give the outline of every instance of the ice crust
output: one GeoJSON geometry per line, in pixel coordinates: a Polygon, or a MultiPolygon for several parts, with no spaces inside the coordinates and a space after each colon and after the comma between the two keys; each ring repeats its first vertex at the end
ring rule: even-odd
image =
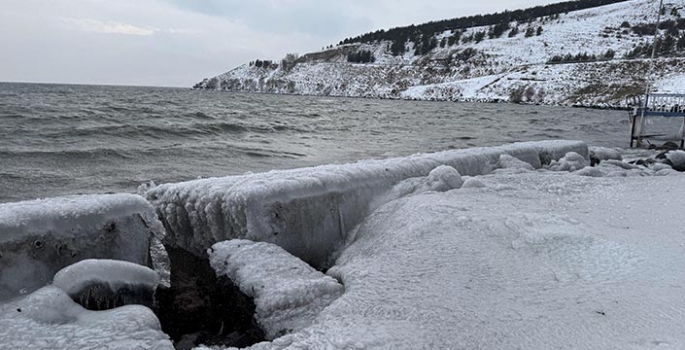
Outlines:
{"type": "Polygon", "coordinates": [[[555,171],[576,171],[582,169],[588,165],[587,156],[583,155],[574,152],[570,152],[562,158],[557,161],[552,161],[549,167],[550,170],[555,171]]]}
{"type": "Polygon", "coordinates": [[[244,293],[253,299],[256,307],[255,318],[264,331],[267,339],[273,339],[288,333],[301,330],[310,325],[320,312],[343,293],[343,286],[331,277],[323,274],[279,247],[270,243],[241,240],[233,240],[214,244],[210,250],[210,264],[219,276],[226,276],[244,293]]]}
{"type": "Polygon", "coordinates": [[[140,196],[125,194],[115,195],[95,195],[64,197],[14,203],[0,204],[0,301],[37,289],[51,281],[55,273],[61,269],[82,260],[92,258],[123,260],[142,265],[148,265],[150,260],[149,251],[150,240],[154,237],[161,240],[163,233],[163,228],[150,204],[140,196]]]}
{"type": "Polygon", "coordinates": [[[166,242],[202,256],[213,243],[237,238],[274,243],[296,256],[317,267],[325,267],[331,264],[330,258],[346,238],[346,233],[354,227],[378,205],[378,198],[387,195],[396,185],[404,180],[429,176],[431,171],[443,165],[451,167],[462,176],[487,174],[496,168],[502,154],[507,154],[529,164],[535,169],[572,151],[587,159],[588,153],[587,145],[579,141],[543,141],[512,144],[499,147],[456,150],[383,160],[362,161],[354,164],[333,165],[221,178],[204,179],[182,183],[161,185],[147,191],[146,196],[155,207],[167,231],[166,242]]]}
{"type": "Polygon", "coordinates": [[[144,287],[154,291],[158,284],[160,279],[158,273],[151,269],[141,265],[124,261],[112,260],[88,259],[66,267],[58,272],[54,277],[52,285],[62,289],[71,296],[81,291],[85,287],[94,283],[102,283],[107,285],[114,291],[127,286],[135,285],[144,287]]]}
{"type": "Polygon", "coordinates": [[[135,349],[174,350],[173,346],[167,335],[162,332],[158,319],[151,310],[143,306],[131,305],[105,311],[88,311],[76,303],[61,289],[53,286],[46,286],[21,299],[6,303],[0,305],[0,349],[57,349],[64,350],[99,349],[124,350],[135,349]]]}
{"type": "MultiPolygon", "coordinates": [[[[679,208],[685,195],[685,174],[670,177],[634,176],[619,178],[593,178],[567,172],[538,171],[515,174],[497,173],[477,177],[486,187],[419,194],[386,203],[375,210],[355,230],[355,237],[327,273],[344,282],[345,293],[320,313],[311,326],[273,341],[254,345],[250,350],[315,349],[562,349],[569,350],[684,349],[685,319],[685,256],[682,219],[679,208]]],[[[639,170],[611,166],[618,172],[629,174],[639,170]]]]}

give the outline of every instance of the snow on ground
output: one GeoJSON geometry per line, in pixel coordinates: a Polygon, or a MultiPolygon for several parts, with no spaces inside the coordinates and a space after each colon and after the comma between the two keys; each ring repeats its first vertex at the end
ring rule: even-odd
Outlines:
{"type": "Polygon", "coordinates": [[[674,73],[667,76],[657,80],[655,84],[655,92],[662,93],[679,94],[683,94],[685,91],[685,75],[681,74],[674,73]]]}
{"type": "Polygon", "coordinates": [[[276,245],[268,243],[243,240],[233,240],[213,245],[210,251],[210,262],[218,276],[226,276],[245,294],[255,301],[255,319],[266,335],[266,339],[273,339],[285,334],[300,330],[310,325],[314,318],[326,307],[343,293],[343,286],[334,279],[321,273],[276,245]]]}
{"type": "Polygon", "coordinates": [[[0,349],[48,349],[73,350],[92,349],[127,350],[135,349],[174,350],[173,346],[167,335],[162,332],[158,319],[151,310],[143,306],[131,305],[105,311],[88,311],[76,303],[61,289],[51,286],[46,286],[36,291],[25,298],[6,303],[0,305],[0,349]]]}
{"type": "Polygon", "coordinates": [[[115,195],[95,195],[64,197],[21,202],[0,204],[0,300],[6,299],[40,288],[52,280],[54,274],[64,267],[85,259],[94,258],[123,260],[143,265],[147,264],[149,257],[149,244],[152,236],[163,236],[163,228],[159,222],[151,205],[139,196],[124,194],[115,195]]]}
{"type": "Polygon", "coordinates": [[[626,173],[638,171],[646,176],[598,178],[545,170],[493,174],[475,177],[485,187],[467,186],[444,193],[424,193],[389,202],[378,208],[350,233],[347,247],[328,273],[344,282],[346,292],[318,315],[311,327],[250,349],[590,349],[681,349],[685,347],[685,230],[680,212],[685,194],[685,175],[680,173],[667,177],[653,176],[654,170],[626,169],[608,164],[626,173]]]}

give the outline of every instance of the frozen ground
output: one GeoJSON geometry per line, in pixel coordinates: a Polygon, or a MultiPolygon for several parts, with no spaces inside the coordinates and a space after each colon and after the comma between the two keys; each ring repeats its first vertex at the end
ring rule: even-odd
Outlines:
{"type": "Polygon", "coordinates": [[[328,273],[341,279],[346,292],[318,315],[311,327],[268,343],[256,344],[253,349],[672,349],[685,348],[685,229],[680,211],[685,195],[685,176],[673,173],[668,176],[654,176],[652,171],[623,169],[627,177],[591,177],[565,172],[519,170],[515,173],[505,171],[466,180],[480,182],[484,188],[464,188],[443,193],[425,193],[389,202],[372,213],[348,237],[348,246],[328,273]]]}

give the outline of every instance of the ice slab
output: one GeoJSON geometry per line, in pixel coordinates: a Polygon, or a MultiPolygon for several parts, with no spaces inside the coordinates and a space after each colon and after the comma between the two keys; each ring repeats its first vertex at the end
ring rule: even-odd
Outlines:
{"type": "Polygon", "coordinates": [[[0,204],[0,301],[41,287],[50,282],[57,271],[79,261],[91,258],[122,260],[142,265],[150,265],[149,247],[152,237],[160,239],[163,235],[163,229],[151,205],[142,197],[127,194],[95,195],[64,197],[21,202],[0,204]]]}
{"type": "Polygon", "coordinates": [[[88,311],[76,303],[62,290],[53,286],[46,286],[23,298],[0,304],[0,337],[3,349],[60,349],[64,350],[75,349],[107,349],[116,350],[143,349],[174,350],[172,343],[162,331],[158,320],[152,311],[144,306],[130,305],[106,311],[88,311]]]}
{"type": "Polygon", "coordinates": [[[343,293],[343,286],[334,279],[314,269],[306,263],[277,246],[269,243],[243,240],[234,240],[214,244],[210,250],[210,264],[219,276],[226,276],[245,294],[253,299],[256,307],[254,318],[264,331],[267,339],[273,339],[288,333],[299,331],[310,325],[320,312],[343,293]]]}
{"type": "Polygon", "coordinates": [[[456,150],[383,160],[362,161],[354,164],[333,165],[221,178],[205,179],[175,184],[165,184],[149,190],[145,195],[155,207],[167,231],[166,243],[202,255],[213,243],[238,238],[274,243],[296,256],[317,267],[325,267],[331,264],[330,258],[346,238],[346,233],[368,215],[379,197],[385,195],[397,184],[406,179],[428,176],[431,171],[443,165],[452,167],[462,176],[487,174],[497,167],[501,155],[506,154],[537,168],[572,151],[587,159],[588,153],[587,145],[579,141],[543,141],[511,144],[499,147],[456,150]]]}
{"type": "Polygon", "coordinates": [[[103,310],[130,304],[139,304],[151,307],[153,303],[153,296],[160,279],[158,273],[151,269],[144,266],[124,261],[101,259],[87,259],[64,268],[55,275],[52,285],[63,290],[73,299],[83,306],[91,310],[103,310]]]}

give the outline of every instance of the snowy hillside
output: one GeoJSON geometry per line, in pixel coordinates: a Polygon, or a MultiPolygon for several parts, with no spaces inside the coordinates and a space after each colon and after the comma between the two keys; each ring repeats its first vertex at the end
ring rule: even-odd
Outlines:
{"type": "MultiPolygon", "coordinates": [[[[582,10],[534,18],[527,22],[510,21],[503,35],[492,35],[495,25],[448,30],[437,33],[429,39],[405,40],[403,53],[394,52],[394,42],[389,40],[347,43],[298,57],[292,54],[279,62],[256,60],[216,77],[199,82],[194,88],[235,91],[381,98],[469,101],[507,101],[570,105],[617,106],[622,104],[626,95],[643,91],[648,67],[647,53],[654,38],[653,34],[658,5],[657,0],[633,0],[582,10]],[[419,47],[421,41],[435,43],[428,51],[419,47]]],[[[665,0],[660,35],[663,40],[659,47],[661,54],[654,71],[655,88],[662,92],[684,92],[685,82],[685,21],[680,17],[685,11],[685,0],[665,0]]]]}

